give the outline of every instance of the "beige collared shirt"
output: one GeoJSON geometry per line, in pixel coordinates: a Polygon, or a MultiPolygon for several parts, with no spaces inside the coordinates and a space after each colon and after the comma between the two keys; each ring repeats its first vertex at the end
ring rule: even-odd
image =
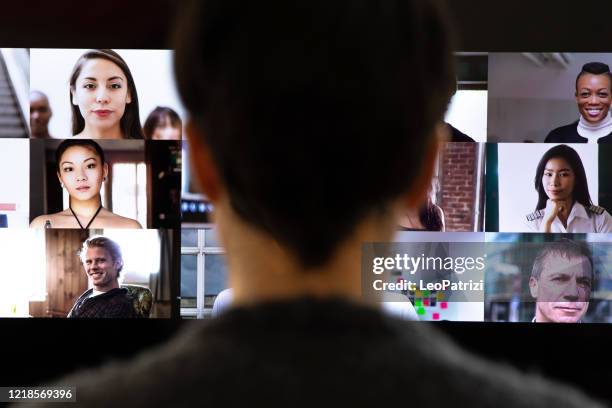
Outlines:
{"type": "MultiPolygon", "coordinates": [[[[603,207],[592,206],[587,209],[579,203],[575,202],[568,217],[566,229],[558,217],[554,219],[551,225],[551,233],[603,233],[612,232],[612,217],[603,207]]],[[[526,226],[530,232],[541,232],[541,226],[544,221],[552,211],[553,205],[552,201],[548,200],[546,208],[527,215],[526,220],[526,226]]]]}

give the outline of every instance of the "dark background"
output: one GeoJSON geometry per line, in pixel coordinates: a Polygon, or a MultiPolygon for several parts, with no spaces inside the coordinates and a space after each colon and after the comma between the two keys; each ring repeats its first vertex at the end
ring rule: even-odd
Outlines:
{"type": "MultiPolygon", "coordinates": [[[[101,4],[72,0],[51,2],[38,0],[26,2],[4,2],[0,15],[0,47],[53,48],[167,48],[172,25],[172,17],[185,1],[179,0],[166,0],[132,1],[108,0],[101,4]]],[[[612,48],[610,16],[612,5],[605,1],[581,0],[560,1],[548,0],[528,1],[448,0],[447,4],[456,27],[459,51],[534,52],[538,51],[609,52],[612,48]]]]}
{"type": "MultiPolygon", "coordinates": [[[[172,28],[172,18],[182,1],[150,0],[146,2],[109,0],[102,4],[72,0],[60,2],[34,1],[3,4],[0,14],[0,47],[38,48],[168,48],[167,38],[172,28]]],[[[612,52],[612,2],[592,1],[532,1],[448,0],[449,6],[456,25],[458,51],[527,51],[612,52]]],[[[26,319],[22,320],[0,320],[0,330],[3,340],[0,349],[1,372],[0,386],[24,386],[47,380],[80,367],[95,365],[110,358],[127,358],[149,346],[167,340],[184,322],[176,320],[158,321],[82,321],[26,319]],[[106,352],[91,352],[102,349],[106,352]]],[[[594,397],[612,400],[612,388],[608,385],[612,374],[612,325],[568,325],[469,323],[446,323],[437,325],[474,354],[509,363],[532,372],[537,372],[578,386],[594,397]]]]}

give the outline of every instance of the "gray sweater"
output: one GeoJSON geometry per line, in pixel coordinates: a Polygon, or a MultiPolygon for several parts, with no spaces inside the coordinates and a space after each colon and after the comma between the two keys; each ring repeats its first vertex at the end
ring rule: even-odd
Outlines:
{"type": "Polygon", "coordinates": [[[222,407],[244,406],[315,407],[321,406],[352,407],[423,407],[427,406],[488,407],[587,407],[599,405],[571,387],[557,384],[533,375],[522,374],[513,368],[492,363],[471,355],[457,347],[439,331],[427,324],[406,322],[387,317],[377,310],[339,300],[302,300],[264,304],[254,307],[232,309],[212,321],[197,321],[190,324],[168,343],[145,352],[130,361],[110,363],[100,368],[77,373],[61,380],[56,384],[75,385],[78,405],[90,407],[188,407],[199,406],[222,407]]]}

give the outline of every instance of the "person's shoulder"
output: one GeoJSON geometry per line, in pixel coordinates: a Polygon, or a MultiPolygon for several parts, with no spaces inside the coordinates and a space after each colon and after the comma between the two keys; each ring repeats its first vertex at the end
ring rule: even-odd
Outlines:
{"type": "Polygon", "coordinates": [[[229,308],[230,308],[233,302],[233,289],[229,288],[226,288],[219,293],[215,298],[214,303],[213,301],[212,316],[214,317],[218,316],[229,308]]]}
{"type": "Polygon", "coordinates": [[[593,232],[605,233],[612,232],[612,217],[608,211],[603,207],[595,205],[590,205],[592,206],[585,207],[586,211],[595,217],[596,230],[593,232]]]}
{"type": "Polygon", "coordinates": [[[143,229],[142,225],[136,220],[116,214],[106,210],[104,215],[106,227],[108,228],[129,229],[143,229]]]}
{"type": "Polygon", "coordinates": [[[99,296],[107,296],[111,297],[118,296],[123,297],[130,294],[127,288],[123,287],[115,287],[117,288],[113,288],[102,294],[99,296]]]}
{"type": "Polygon", "coordinates": [[[51,215],[40,215],[32,220],[29,226],[31,228],[44,228],[47,221],[51,221],[51,215]]]}
{"type": "Polygon", "coordinates": [[[544,209],[540,209],[525,215],[525,221],[529,223],[537,222],[539,220],[543,218],[545,214],[545,210],[544,209]]]}
{"type": "Polygon", "coordinates": [[[612,131],[611,133],[605,136],[598,139],[598,143],[602,144],[612,143],[612,131]]]}
{"type": "Polygon", "coordinates": [[[127,289],[119,287],[121,288],[114,288],[107,292],[98,296],[98,300],[107,304],[104,308],[100,317],[109,318],[133,318],[138,317],[134,309],[133,301],[134,300],[127,289]]]}
{"type": "Polygon", "coordinates": [[[120,224],[121,222],[121,228],[132,229],[143,229],[142,225],[136,220],[129,218],[125,217],[121,217],[120,224]]]}
{"type": "Polygon", "coordinates": [[[435,210],[438,216],[442,218],[443,222],[444,222],[445,215],[444,211],[442,207],[434,204],[435,210]]]}
{"type": "Polygon", "coordinates": [[[118,301],[131,301],[132,298],[128,290],[124,287],[119,287],[111,289],[110,290],[98,296],[102,298],[104,297],[110,299],[115,299],[118,301]]]}
{"type": "Polygon", "coordinates": [[[582,143],[587,141],[587,139],[582,137],[578,134],[577,129],[578,122],[577,121],[570,124],[558,127],[550,131],[543,142],[548,143],[582,143]]]}
{"type": "Polygon", "coordinates": [[[208,322],[196,321],[186,323],[180,332],[168,342],[153,349],[147,350],[132,360],[120,362],[112,362],[96,368],[78,371],[57,381],[56,384],[73,384],[79,391],[79,403],[85,406],[110,406],[120,401],[123,406],[151,407],[188,406],[201,397],[200,392],[206,392],[208,402],[222,403],[224,394],[231,390],[227,376],[223,372],[231,361],[225,361],[231,356],[229,351],[216,354],[210,347],[217,343],[219,349],[228,350],[228,344],[216,340],[215,333],[202,330],[208,322]]]}
{"type": "Polygon", "coordinates": [[[94,289],[90,288],[89,288],[79,295],[77,299],[74,302],[72,307],[69,312],[67,316],[69,318],[79,317],[78,314],[77,309],[75,308],[78,304],[82,302],[90,296],[94,289]]]}
{"type": "Polygon", "coordinates": [[[45,214],[38,216],[32,220],[30,224],[30,228],[45,228],[48,220],[52,227],[57,227],[58,222],[63,213],[64,212],[59,212],[52,214],[45,214]]]}
{"type": "Polygon", "coordinates": [[[433,204],[433,210],[438,218],[440,219],[441,223],[440,231],[445,232],[446,230],[446,225],[445,214],[442,208],[442,207],[439,206],[435,204],[433,204]]]}
{"type": "Polygon", "coordinates": [[[540,209],[525,215],[523,219],[523,225],[527,231],[534,232],[539,232],[540,226],[545,214],[545,209],[540,209]]]}
{"type": "Polygon", "coordinates": [[[585,208],[587,211],[593,214],[598,215],[603,215],[608,214],[604,207],[599,206],[595,205],[591,205],[585,208]]]}
{"type": "Polygon", "coordinates": [[[86,297],[90,296],[93,291],[93,288],[90,288],[81,293],[77,299],[78,300],[79,300],[86,297]]]}
{"type": "Polygon", "coordinates": [[[386,317],[379,311],[326,303],[327,314],[320,314],[316,307],[306,303],[300,305],[282,304],[275,306],[237,308],[210,322],[190,322],[169,343],[146,352],[129,362],[113,363],[98,369],[81,372],[61,380],[58,384],[74,384],[79,390],[79,403],[101,406],[112,401],[120,401],[127,406],[187,406],[199,393],[206,394],[209,404],[239,405],[247,394],[253,404],[291,405],[297,401],[303,406],[325,397],[341,400],[347,405],[358,402],[365,406],[405,403],[406,394],[402,392],[372,393],[372,389],[398,390],[410,384],[410,400],[436,406],[454,402],[470,402],[469,406],[559,406],[574,407],[597,406],[572,387],[561,387],[538,377],[523,375],[515,369],[488,362],[463,351],[436,328],[386,317]],[[270,384],[283,388],[284,393],[269,394],[270,384]],[[339,391],[354,390],[350,393],[342,392],[329,396],[329,384],[339,391]],[[292,314],[297,318],[289,321],[276,318],[292,314]],[[439,383],[446,384],[445,393],[439,393],[439,383]],[[287,308],[295,310],[297,314],[283,312],[287,308]],[[264,369],[272,365],[276,370],[264,369]]]}

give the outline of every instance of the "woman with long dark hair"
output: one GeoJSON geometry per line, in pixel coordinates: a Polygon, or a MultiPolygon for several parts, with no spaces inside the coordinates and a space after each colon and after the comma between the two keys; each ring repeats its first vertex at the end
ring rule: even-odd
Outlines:
{"type": "Polygon", "coordinates": [[[612,216],[603,208],[593,204],[589,192],[585,170],[579,155],[574,149],[566,145],[558,145],[548,150],[541,159],[537,167],[534,181],[534,185],[538,195],[538,201],[534,212],[526,216],[528,229],[537,232],[575,232],[579,233],[598,232],[612,232],[612,216]]]}
{"type": "Polygon", "coordinates": [[[143,139],[143,135],[139,115],[138,97],[134,80],[128,66],[121,56],[111,49],[95,49],[86,52],[77,61],[72,71],[69,82],[70,86],[70,96],[72,115],[72,132],[75,137],[93,139],[143,139]]]}

